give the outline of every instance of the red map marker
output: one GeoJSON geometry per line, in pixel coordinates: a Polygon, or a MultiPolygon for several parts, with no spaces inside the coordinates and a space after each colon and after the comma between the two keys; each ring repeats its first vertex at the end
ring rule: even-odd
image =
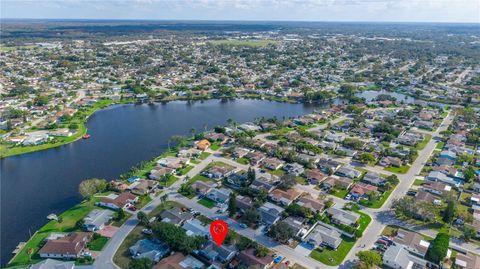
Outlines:
{"type": "Polygon", "coordinates": [[[228,224],[226,223],[222,220],[216,220],[212,222],[210,226],[210,232],[214,241],[216,242],[216,244],[220,247],[224,240],[228,232],[228,224]]]}

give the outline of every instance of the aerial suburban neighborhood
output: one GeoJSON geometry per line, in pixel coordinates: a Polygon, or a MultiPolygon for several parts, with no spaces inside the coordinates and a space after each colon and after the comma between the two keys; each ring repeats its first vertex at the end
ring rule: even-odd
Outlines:
{"type": "Polygon", "coordinates": [[[243,24],[139,22],[18,22],[14,20],[3,24],[0,52],[0,154],[2,177],[2,234],[2,267],[43,269],[76,268],[146,268],[165,269],[198,268],[357,268],[421,269],[426,268],[480,269],[480,34],[477,26],[375,25],[252,23],[243,24]],[[222,244],[216,244],[209,225],[218,219],[228,224],[228,232],[222,244]],[[29,192],[20,190],[33,183],[29,179],[41,181],[42,185],[32,185],[29,192]],[[22,205],[39,211],[28,217],[22,205]],[[48,194],[49,205],[36,198],[48,194]],[[228,107],[237,105],[234,113],[228,107]]]}

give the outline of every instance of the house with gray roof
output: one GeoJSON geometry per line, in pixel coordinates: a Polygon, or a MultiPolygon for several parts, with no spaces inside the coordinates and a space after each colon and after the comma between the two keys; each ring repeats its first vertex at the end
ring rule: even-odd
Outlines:
{"type": "Polygon", "coordinates": [[[212,262],[217,261],[221,263],[228,263],[234,258],[238,251],[235,246],[231,245],[221,244],[223,245],[218,246],[212,241],[208,241],[208,242],[205,247],[198,252],[199,254],[207,259],[212,262]]]}
{"type": "Polygon", "coordinates": [[[75,267],[75,263],[74,261],[70,261],[66,262],[67,261],[61,261],[53,259],[47,259],[30,266],[29,269],[74,269],[75,267]]]}
{"type": "Polygon", "coordinates": [[[262,222],[267,225],[272,225],[276,223],[280,218],[282,213],[285,210],[281,207],[276,205],[269,202],[265,202],[261,207],[257,209],[260,215],[261,219],[262,222]]]}
{"type": "Polygon", "coordinates": [[[223,188],[216,189],[218,188],[213,188],[207,193],[206,197],[218,203],[224,203],[228,202],[230,195],[233,192],[229,189],[223,188]]]}
{"type": "Polygon", "coordinates": [[[359,214],[351,211],[344,210],[335,206],[326,210],[326,214],[330,216],[332,222],[349,226],[356,226],[356,224],[360,216],[359,214]]]}
{"type": "Polygon", "coordinates": [[[341,237],[341,233],[334,229],[333,229],[322,223],[317,222],[315,226],[311,231],[304,239],[305,242],[315,247],[316,248],[321,246],[325,246],[329,247],[333,249],[337,249],[339,245],[340,245],[342,241],[341,237]]]}
{"type": "Polygon", "coordinates": [[[129,248],[129,250],[133,258],[136,259],[146,258],[152,261],[157,262],[164,257],[170,252],[170,248],[164,243],[156,239],[155,240],[143,239],[136,242],[138,243],[129,248]]]}
{"type": "Polygon", "coordinates": [[[420,269],[424,268],[428,262],[416,256],[412,255],[402,246],[393,244],[384,252],[383,259],[384,264],[391,268],[398,269],[420,269]]]}
{"type": "Polygon", "coordinates": [[[372,185],[377,186],[381,186],[385,184],[386,180],[386,179],[381,176],[380,174],[373,172],[368,171],[364,176],[362,180],[372,185]]]}
{"type": "Polygon", "coordinates": [[[180,208],[176,207],[173,207],[173,208],[165,210],[160,214],[161,221],[164,222],[171,223],[177,225],[182,225],[185,221],[189,220],[194,216],[189,212],[183,212],[180,208]]]}
{"type": "Polygon", "coordinates": [[[102,209],[94,209],[82,220],[84,220],[84,224],[83,226],[85,230],[90,231],[94,231],[101,230],[104,226],[107,223],[113,218],[114,214],[114,212],[110,210],[102,209]]]}
{"type": "Polygon", "coordinates": [[[192,236],[199,236],[208,237],[210,234],[209,229],[208,227],[203,225],[198,219],[196,219],[186,220],[182,227],[186,232],[187,235],[192,236]]]}

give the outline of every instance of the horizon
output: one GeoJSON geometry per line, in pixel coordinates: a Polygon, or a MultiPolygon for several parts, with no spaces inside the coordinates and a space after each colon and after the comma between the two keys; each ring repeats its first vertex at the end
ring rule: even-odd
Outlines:
{"type": "Polygon", "coordinates": [[[180,1],[166,0],[109,0],[105,1],[93,0],[45,0],[41,1],[23,0],[3,0],[0,18],[9,19],[92,20],[136,20],[159,21],[169,20],[190,21],[248,21],[285,22],[343,22],[422,23],[480,23],[480,2],[475,0],[340,0],[231,0],[223,1],[201,0],[184,0],[180,1]]]}

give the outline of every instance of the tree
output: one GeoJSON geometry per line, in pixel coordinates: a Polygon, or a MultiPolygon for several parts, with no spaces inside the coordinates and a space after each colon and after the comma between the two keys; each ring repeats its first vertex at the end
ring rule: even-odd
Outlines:
{"type": "Polygon", "coordinates": [[[137,218],[140,222],[142,225],[147,226],[148,226],[149,222],[148,217],[143,211],[139,211],[137,214],[137,218]]]}
{"type": "Polygon", "coordinates": [[[153,267],[153,263],[150,259],[146,258],[141,258],[139,259],[133,259],[129,262],[128,269],[150,269],[153,267]]]}
{"type": "Polygon", "coordinates": [[[456,206],[454,201],[453,200],[449,200],[445,209],[443,213],[443,219],[446,223],[450,224],[453,220],[455,213],[455,208],[456,206]]]}
{"type": "Polygon", "coordinates": [[[94,178],[90,179],[88,179],[81,182],[79,186],[79,191],[82,196],[87,199],[88,199],[96,193],[103,191],[107,188],[108,184],[106,180],[102,179],[94,178]]]}
{"type": "Polygon", "coordinates": [[[370,267],[367,268],[370,268],[374,266],[372,265],[376,265],[378,266],[382,265],[382,258],[380,254],[378,252],[374,251],[361,251],[356,254],[361,262],[363,262],[370,267]]]}
{"type": "Polygon", "coordinates": [[[362,155],[361,153],[360,160],[364,163],[371,163],[375,161],[376,161],[376,159],[374,155],[370,153],[363,153],[362,155]]]}
{"type": "Polygon", "coordinates": [[[235,215],[237,211],[236,197],[235,193],[232,192],[230,195],[228,205],[229,216],[231,217],[235,215]]]}
{"type": "Polygon", "coordinates": [[[270,236],[276,240],[281,243],[286,243],[289,239],[295,235],[293,230],[286,222],[282,221],[281,221],[277,223],[273,225],[272,225],[268,233],[269,235],[270,236]]]}
{"type": "Polygon", "coordinates": [[[125,213],[123,209],[121,207],[116,213],[115,219],[118,221],[121,221],[124,217],[125,219],[125,213]]]}
{"type": "Polygon", "coordinates": [[[249,183],[253,182],[256,178],[256,173],[254,169],[251,168],[253,167],[249,167],[249,168],[247,172],[247,180],[249,183]]]}
{"type": "Polygon", "coordinates": [[[264,257],[269,254],[269,249],[259,244],[256,244],[255,248],[255,252],[254,253],[256,257],[264,257]]]}
{"type": "Polygon", "coordinates": [[[476,236],[476,230],[469,226],[465,225],[463,226],[461,238],[462,239],[466,241],[469,241],[476,236]]]}
{"type": "Polygon", "coordinates": [[[246,210],[244,215],[243,216],[243,220],[246,224],[250,226],[255,224],[260,220],[260,216],[256,209],[254,208],[250,208],[246,210]]]}
{"type": "Polygon", "coordinates": [[[193,250],[198,249],[206,242],[205,238],[201,236],[197,236],[193,237],[187,235],[185,231],[182,228],[170,223],[158,222],[152,228],[155,234],[159,239],[163,241],[173,249],[171,250],[179,251],[185,254],[190,254],[193,250]]]}
{"type": "Polygon", "coordinates": [[[466,181],[469,182],[473,181],[475,179],[476,173],[474,168],[472,167],[474,166],[471,166],[467,167],[464,171],[464,176],[466,181]]]}
{"type": "Polygon", "coordinates": [[[426,254],[426,258],[431,261],[437,264],[439,264],[446,257],[449,245],[449,241],[450,237],[447,233],[439,232],[435,238],[432,242],[426,254]]]}
{"type": "Polygon", "coordinates": [[[280,177],[280,179],[279,188],[283,190],[287,190],[294,186],[296,183],[296,179],[295,175],[291,174],[286,174],[280,177]]]}

